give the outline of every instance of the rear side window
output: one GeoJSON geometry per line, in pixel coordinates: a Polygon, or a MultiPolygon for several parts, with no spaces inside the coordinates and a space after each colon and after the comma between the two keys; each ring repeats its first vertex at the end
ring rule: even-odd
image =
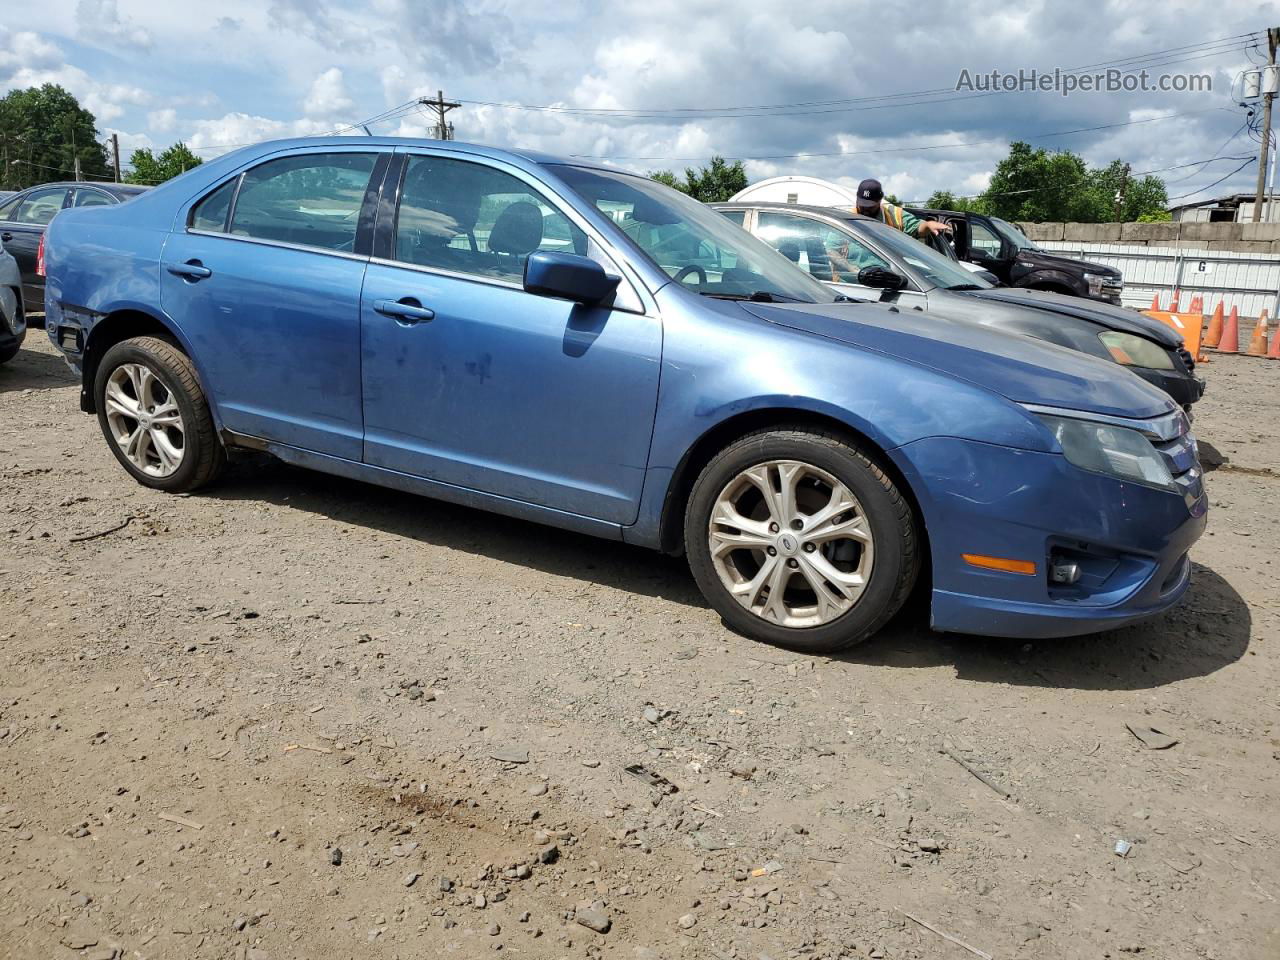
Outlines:
{"type": "Polygon", "coordinates": [[[404,176],[397,222],[395,259],[408,263],[517,282],[522,281],[525,262],[532,252],[545,251],[589,255],[587,236],[536,190],[510,174],[472,162],[433,156],[412,156],[404,176]]]}
{"type": "Polygon", "coordinates": [[[263,164],[244,174],[232,214],[229,232],[235,235],[346,252],[354,249],[359,214],[376,160],[376,153],[343,153],[286,156],[263,164]]]}
{"type": "Polygon", "coordinates": [[[74,207],[83,207],[113,205],[116,201],[112,197],[105,193],[97,190],[77,188],[73,203],[74,207]]]}
{"type": "Polygon", "coordinates": [[[731,210],[725,211],[723,210],[718,212],[723,216],[740,227],[744,225],[746,210],[731,210]]]}
{"type": "Polygon", "coordinates": [[[200,201],[192,210],[190,226],[196,230],[220,232],[225,231],[230,206],[239,178],[233,178],[200,201]]]}
{"type": "Polygon", "coordinates": [[[19,207],[13,221],[20,223],[36,225],[47,225],[61,208],[66,196],[66,188],[53,188],[55,189],[39,190],[29,194],[19,207]]]}
{"type": "Polygon", "coordinates": [[[0,204],[0,220],[10,220],[15,212],[18,206],[21,201],[21,197],[13,197],[0,204]]]}

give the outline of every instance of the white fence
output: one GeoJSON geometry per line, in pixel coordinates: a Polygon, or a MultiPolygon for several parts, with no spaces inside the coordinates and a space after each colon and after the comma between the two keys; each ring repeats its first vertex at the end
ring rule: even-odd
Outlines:
{"type": "Polygon", "coordinates": [[[1194,295],[1204,296],[1204,313],[1211,313],[1220,299],[1228,312],[1234,305],[1242,317],[1255,317],[1265,308],[1273,318],[1280,309],[1280,253],[1251,253],[1119,243],[1083,243],[1076,241],[1041,241],[1038,245],[1047,250],[1115,267],[1122,272],[1124,283],[1122,298],[1124,305],[1140,309],[1149,309],[1153,295],[1159,293],[1161,307],[1167,309],[1171,292],[1175,288],[1181,291],[1181,306],[1185,309],[1194,295]]]}

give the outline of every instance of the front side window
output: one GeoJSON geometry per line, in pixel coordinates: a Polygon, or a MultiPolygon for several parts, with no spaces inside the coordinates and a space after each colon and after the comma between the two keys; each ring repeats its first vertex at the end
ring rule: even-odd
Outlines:
{"type": "Polygon", "coordinates": [[[533,188],[508,173],[469,161],[437,156],[411,156],[405,170],[398,212],[394,258],[406,263],[522,283],[526,259],[535,251],[589,255],[588,237],[533,188]]]}
{"type": "Polygon", "coordinates": [[[899,260],[912,280],[923,289],[938,287],[953,289],[988,288],[991,284],[929,246],[880,221],[856,220],[852,229],[872,238],[876,245],[899,260]]]}
{"type": "Polygon", "coordinates": [[[970,249],[972,253],[980,254],[988,259],[998,259],[1001,253],[1002,245],[1000,238],[989,228],[985,224],[978,221],[970,221],[970,249]]]}
{"type": "MultiPolygon", "coordinates": [[[[376,153],[339,153],[294,155],[269,161],[244,173],[228,231],[234,235],[350,253],[354,248],[359,215],[376,160],[376,153]]],[[[211,223],[216,216],[216,211],[212,209],[203,214],[211,223]]],[[[207,199],[217,197],[218,190],[207,199]]]]}
{"type": "Polygon", "coordinates": [[[858,274],[864,267],[875,266],[892,269],[889,263],[857,239],[844,232],[817,220],[788,214],[771,213],[762,211],[758,215],[757,231],[764,240],[818,280],[858,284],[858,274]]]}
{"type": "Polygon", "coordinates": [[[682,193],[647,178],[620,172],[558,164],[554,171],[585,201],[611,219],[636,248],[673,279],[701,295],[733,299],[776,299],[814,303],[834,303],[836,294],[804,273],[770,247],[726,219],[723,215],[682,193]]]}
{"type": "Polygon", "coordinates": [[[28,195],[18,208],[14,221],[18,223],[46,226],[61,208],[66,196],[66,188],[52,188],[33,192],[28,195]]]}
{"type": "Polygon", "coordinates": [[[1033,242],[1017,227],[999,218],[994,217],[990,218],[997,231],[1013,244],[1015,249],[1024,250],[1039,250],[1040,248],[1033,242]]]}

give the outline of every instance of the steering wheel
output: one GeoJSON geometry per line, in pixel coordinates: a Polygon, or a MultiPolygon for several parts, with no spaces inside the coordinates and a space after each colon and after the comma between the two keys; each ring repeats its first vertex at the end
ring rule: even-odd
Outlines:
{"type": "Polygon", "coordinates": [[[681,269],[673,278],[675,282],[682,283],[689,276],[695,273],[698,275],[698,284],[706,285],[707,277],[705,270],[701,266],[694,264],[690,264],[681,269]]]}

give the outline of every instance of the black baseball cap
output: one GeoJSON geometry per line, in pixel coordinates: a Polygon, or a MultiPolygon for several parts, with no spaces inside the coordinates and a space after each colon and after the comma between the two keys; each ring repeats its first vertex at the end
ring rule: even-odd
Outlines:
{"type": "Polygon", "coordinates": [[[879,208],[884,196],[883,190],[879,181],[875,179],[864,179],[859,185],[857,193],[857,207],[860,213],[875,213],[879,208]]]}

